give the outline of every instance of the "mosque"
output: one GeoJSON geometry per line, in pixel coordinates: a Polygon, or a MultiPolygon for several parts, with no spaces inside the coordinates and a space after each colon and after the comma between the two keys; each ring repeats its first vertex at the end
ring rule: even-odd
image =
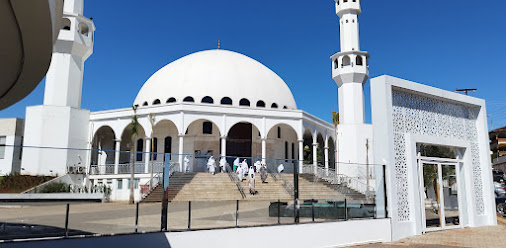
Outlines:
{"type": "MultiPolygon", "coordinates": [[[[331,56],[332,76],[338,87],[340,123],[336,129],[333,125],[299,109],[287,84],[274,72],[254,59],[236,52],[219,49],[196,52],[172,62],[158,70],[145,82],[132,104],[137,107],[136,112],[130,107],[94,112],[80,108],[84,62],[92,53],[94,24],[91,20],[83,16],[83,0],[65,1],[64,12],[65,24],[56,43],[51,65],[46,80],[44,105],[27,107],[23,145],[31,147],[74,148],[42,151],[37,149],[23,149],[21,168],[23,174],[64,174],[76,171],[87,171],[87,179],[105,183],[112,183],[116,200],[127,199],[126,186],[119,186],[118,182],[130,177],[125,167],[129,162],[128,151],[194,155],[191,171],[204,171],[203,166],[197,158],[201,155],[232,156],[265,159],[298,160],[300,170],[309,164],[316,168],[333,169],[336,163],[385,164],[385,171],[377,171],[376,188],[378,217],[389,217],[389,222],[385,228],[391,231],[391,239],[395,240],[435,229],[492,225],[496,223],[492,178],[490,167],[485,104],[483,100],[388,76],[383,76],[371,79],[372,124],[364,123],[364,97],[363,86],[369,79],[369,54],[360,49],[358,19],[361,12],[361,0],[335,0],[336,13],[339,17],[341,38],[341,51],[331,56]],[[451,211],[441,210],[439,224],[427,223],[426,209],[432,202],[443,203],[452,204],[451,211]],[[433,169],[438,176],[441,192],[433,192],[424,183],[424,174],[433,169]],[[447,157],[433,157],[424,153],[422,147],[428,146],[450,148],[452,156],[447,157]],[[138,139],[130,140],[131,120],[135,113],[140,123],[138,139]],[[447,223],[444,217],[459,216],[459,222],[447,223]],[[320,160],[317,155],[318,150],[322,155],[320,160]]],[[[149,168],[152,163],[163,163],[164,156],[151,157],[138,153],[135,158],[136,179],[143,183],[150,179],[149,168]]],[[[170,160],[182,166],[183,156],[173,156],[170,160]]]]}

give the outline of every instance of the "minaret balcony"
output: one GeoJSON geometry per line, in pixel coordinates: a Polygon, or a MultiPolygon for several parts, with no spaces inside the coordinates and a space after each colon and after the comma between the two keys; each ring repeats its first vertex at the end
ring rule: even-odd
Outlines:
{"type": "Polygon", "coordinates": [[[357,51],[350,52],[343,52],[337,53],[331,57],[332,63],[332,75],[339,87],[344,83],[350,82],[357,83],[364,83],[368,78],[369,73],[369,69],[368,60],[369,56],[367,52],[357,51]]]}
{"type": "Polygon", "coordinates": [[[360,14],[361,13],[361,9],[360,0],[335,0],[336,9],[336,13],[339,17],[340,16],[346,12],[348,12],[352,11],[358,13],[356,14],[360,14]]]}
{"type": "Polygon", "coordinates": [[[93,47],[93,43],[94,39],[93,34],[95,27],[93,21],[85,17],[78,15],[65,13],[63,16],[61,27],[58,37],[58,39],[55,44],[55,51],[62,53],[68,53],[76,55],[87,58],[92,53],[93,47]]]}

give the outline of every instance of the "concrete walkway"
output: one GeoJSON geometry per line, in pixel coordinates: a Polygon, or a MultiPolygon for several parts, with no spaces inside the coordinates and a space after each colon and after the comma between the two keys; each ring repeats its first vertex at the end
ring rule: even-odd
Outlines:
{"type": "Polygon", "coordinates": [[[355,246],[362,248],[386,248],[405,247],[407,246],[417,248],[450,248],[454,247],[477,248],[491,248],[506,247],[506,219],[498,216],[498,225],[489,227],[471,228],[459,229],[435,232],[431,232],[426,234],[408,238],[395,242],[390,243],[355,246]]]}

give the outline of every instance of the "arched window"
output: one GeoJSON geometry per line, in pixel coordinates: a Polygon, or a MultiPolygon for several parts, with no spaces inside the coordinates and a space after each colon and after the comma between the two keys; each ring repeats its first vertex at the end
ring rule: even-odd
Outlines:
{"type": "Polygon", "coordinates": [[[63,18],[62,21],[62,25],[61,29],[64,30],[71,30],[71,23],[70,19],[66,18],[63,18]]]}
{"type": "Polygon", "coordinates": [[[283,109],[288,109],[287,106],[284,106],[283,109]]]}
{"type": "Polygon", "coordinates": [[[271,106],[271,108],[277,109],[278,107],[279,106],[275,103],[274,102],[271,106]]]}
{"type": "Polygon", "coordinates": [[[336,58],[334,61],[334,69],[337,69],[338,67],[338,61],[336,58]]]}
{"type": "Polygon", "coordinates": [[[250,101],[247,99],[244,98],[240,100],[239,105],[242,106],[250,106],[250,101]]]}
{"type": "Polygon", "coordinates": [[[362,66],[363,65],[363,61],[362,56],[357,56],[356,59],[356,65],[358,65],[362,66]]]}
{"type": "Polygon", "coordinates": [[[176,99],[173,97],[169,98],[166,102],[167,103],[171,103],[176,102],[176,99]]]}
{"type": "Polygon", "coordinates": [[[172,141],[172,137],[168,136],[166,138],[165,136],[164,145],[164,153],[171,153],[172,141]]]}
{"type": "Polygon", "coordinates": [[[142,161],[143,157],[143,146],[144,144],[143,139],[138,139],[137,142],[137,148],[136,161],[142,161]]]}
{"type": "Polygon", "coordinates": [[[193,97],[189,96],[188,96],[184,98],[183,102],[194,102],[194,101],[193,97]]]}
{"type": "Polygon", "coordinates": [[[201,102],[204,103],[210,103],[210,104],[214,103],[214,102],[213,98],[212,98],[208,96],[207,96],[203,98],[201,102]]]}
{"type": "Polygon", "coordinates": [[[144,106],[148,106],[148,102],[146,101],[141,105],[144,106]]]}
{"type": "Polygon", "coordinates": [[[152,157],[155,162],[157,159],[158,142],[158,140],[156,137],[152,139],[152,146],[150,150],[151,150],[152,156],[149,157],[152,157]]]}
{"type": "Polygon", "coordinates": [[[344,3],[347,3],[349,1],[347,0],[343,0],[344,3]]]}
{"type": "Polygon", "coordinates": [[[281,129],[278,125],[277,130],[277,138],[281,138],[281,129]]]}
{"type": "Polygon", "coordinates": [[[89,30],[89,28],[87,24],[85,23],[80,23],[78,24],[79,30],[79,32],[84,35],[87,36],[88,36],[89,30]]]}
{"type": "Polygon", "coordinates": [[[228,97],[223,97],[221,100],[221,104],[224,105],[232,105],[232,99],[228,97]]]}
{"type": "Polygon", "coordinates": [[[153,101],[153,105],[157,105],[161,103],[159,99],[157,99],[153,101]]]}
{"type": "Polygon", "coordinates": [[[288,149],[288,142],[285,141],[285,159],[287,160],[289,157],[288,152],[289,154],[288,149]]]}
{"type": "Polygon", "coordinates": [[[345,57],[344,55],[342,62],[342,66],[347,66],[351,65],[351,61],[350,57],[346,55],[345,57]]]}
{"type": "Polygon", "coordinates": [[[257,107],[261,107],[265,108],[265,102],[260,100],[261,101],[258,101],[256,105],[257,107]]]}
{"type": "Polygon", "coordinates": [[[212,134],[212,122],[211,122],[205,121],[207,122],[203,122],[203,134],[212,134]]]}

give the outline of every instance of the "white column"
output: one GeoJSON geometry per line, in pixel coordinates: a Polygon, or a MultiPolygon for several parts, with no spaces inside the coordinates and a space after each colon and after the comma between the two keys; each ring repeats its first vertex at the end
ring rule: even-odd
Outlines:
{"type": "Polygon", "coordinates": [[[261,145],[262,143],[262,161],[265,162],[266,162],[266,138],[262,138],[261,145]]]}
{"type": "Polygon", "coordinates": [[[299,157],[298,155],[299,163],[299,173],[302,173],[304,159],[303,154],[303,148],[304,150],[303,144],[304,140],[302,139],[300,140],[298,140],[299,148],[298,153],[299,151],[299,157]]]}
{"type": "Polygon", "coordinates": [[[318,164],[317,157],[317,151],[318,143],[313,143],[312,146],[313,144],[313,149],[312,153],[313,157],[313,169],[315,176],[317,173],[317,162],[318,164]]]}
{"type": "Polygon", "coordinates": [[[329,168],[329,147],[327,146],[324,147],[324,151],[325,161],[324,159],[325,166],[325,170],[326,176],[328,176],[329,168]]]}
{"type": "Polygon", "coordinates": [[[179,134],[179,152],[178,150],[179,156],[178,154],[179,158],[178,159],[180,167],[180,171],[183,172],[183,164],[184,142],[184,134],[179,134]]]}
{"type": "Polygon", "coordinates": [[[144,156],[145,162],[145,169],[144,171],[146,174],[149,173],[149,167],[150,159],[151,141],[151,137],[146,137],[145,144],[145,152],[144,156]]]}
{"type": "Polygon", "coordinates": [[[220,137],[221,141],[221,155],[222,157],[226,157],[226,140],[227,136],[222,136],[220,137]]]}
{"type": "Polygon", "coordinates": [[[119,165],[120,153],[120,149],[121,139],[115,139],[115,152],[114,169],[114,174],[116,174],[117,175],[119,171],[119,165]]]}

